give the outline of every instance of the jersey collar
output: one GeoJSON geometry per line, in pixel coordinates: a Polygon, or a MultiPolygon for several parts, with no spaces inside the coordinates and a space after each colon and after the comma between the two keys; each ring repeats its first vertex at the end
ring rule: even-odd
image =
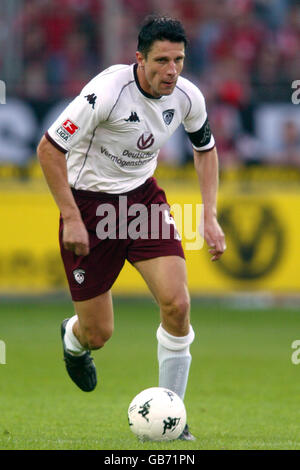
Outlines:
{"type": "Polygon", "coordinates": [[[143,90],[141,86],[140,85],[137,74],[137,70],[138,64],[135,63],[133,66],[133,69],[135,81],[138,88],[141,93],[146,97],[150,99],[157,100],[159,100],[164,97],[163,96],[157,97],[155,97],[143,90]]]}

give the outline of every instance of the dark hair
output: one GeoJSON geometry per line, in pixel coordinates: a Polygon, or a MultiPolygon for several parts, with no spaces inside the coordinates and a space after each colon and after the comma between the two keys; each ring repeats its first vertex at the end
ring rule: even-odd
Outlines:
{"type": "Polygon", "coordinates": [[[155,40],[168,40],[172,42],[183,42],[186,47],[187,43],[187,40],[185,31],[181,22],[177,20],[166,16],[150,15],[145,18],[138,37],[138,44],[137,48],[139,52],[143,53],[146,58],[155,40]]]}

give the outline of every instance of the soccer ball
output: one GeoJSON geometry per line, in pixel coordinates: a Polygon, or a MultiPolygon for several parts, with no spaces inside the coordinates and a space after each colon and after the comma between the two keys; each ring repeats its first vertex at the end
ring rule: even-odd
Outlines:
{"type": "Polygon", "coordinates": [[[178,395],[169,389],[161,387],[153,387],[144,390],[137,395],[131,402],[128,409],[128,420],[131,431],[141,440],[164,441],[170,441],[178,438],[182,432],[186,424],[186,411],[184,403],[178,395]]]}

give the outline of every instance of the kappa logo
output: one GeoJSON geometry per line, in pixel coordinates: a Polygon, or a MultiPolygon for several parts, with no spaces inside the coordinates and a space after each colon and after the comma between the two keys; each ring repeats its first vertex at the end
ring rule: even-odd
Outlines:
{"type": "Polygon", "coordinates": [[[166,395],[167,394],[171,401],[173,401],[174,393],[170,391],[165,390],[166,395]]]}
{"type": "Polygon", "coordinates": [[[164,427],[162,435],[166,434],[166,430],[167,431],[173,432],[176,428],[178,425],[180,421],[180,418],[176,418],[168,417],[168,420],[163,420],[164,427]]]}
{"type": "Polygon", "coordinates": [[[73,272],[74,278],[78,284],[82,284],[84,282],[85,276],[85,270],[81,269],[75,269],[73,272]]]}
{"type": "Polygon", "coordinates": [[[93,109],[95,109],[95,104],[97,99],[97,95],[96,97],[95,93],[91,93],[93,94],[89,94],[83,97],[86,98],[89,104],[91,104],[93,109]]]}
{"type": "Polygon", "coordinates": [[[131,114],[128,119],[123,119],[127,122],[140,122],[140,120],[136,112],[131,112],[131,114]]]}
{"type": "Polygon", "coordinates": [[[149,421],[149,420],[147,416],[149,414],[150,410],[150,403],[153,399],[151,398],[142,405],[140,406],[140,410],[138,412],[148,423],[149,421]]]}
{"type": "Polygon", "coordinates": [[[174,109],[170,109],[163,111],[162,115],[165,123],[169,126],[173,119],[175,111],[174,109]]]}
{"type": "Polygon", "coordinates": [[[137,145],[140,150],[144,150],[152,146],[155,140],[153,134],[149,132],[144,132],[140,137],[137,142],[137,145]]]}

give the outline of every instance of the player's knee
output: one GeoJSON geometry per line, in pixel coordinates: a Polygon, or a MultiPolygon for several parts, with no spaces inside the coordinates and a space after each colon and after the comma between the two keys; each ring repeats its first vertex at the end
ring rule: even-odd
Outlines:
{"type": "Polygon", "coordinates": [[[182,294],[184,295],[177,295],[169,299],[168,299],[162,303],[162,308],[167,316],[177,317],[178,319],[183,318],[185,318],[188,313],[189,313],[190,307],[190,300],[188,295],[186,294],[182,294]]]}
{"type": "Polygon", "coordinates": [[[108,328],[103,328],[100,330],[86,330],[85,333],[86,343],[86,347],[90,350],[96,350],[102,348],[112,335],[113,331],[112,327],[106,327],[108,328]]]}
{"type": "Polygon", "coordinates": [[[162,314],[164,319],[166,323],[170,325],[178,331],[179,334],[182,330],[186,329],[189,322],[190,302],[189,294],[185,293],[184,294],[176,296],[164,302],[161,306],[162,314]]]}

